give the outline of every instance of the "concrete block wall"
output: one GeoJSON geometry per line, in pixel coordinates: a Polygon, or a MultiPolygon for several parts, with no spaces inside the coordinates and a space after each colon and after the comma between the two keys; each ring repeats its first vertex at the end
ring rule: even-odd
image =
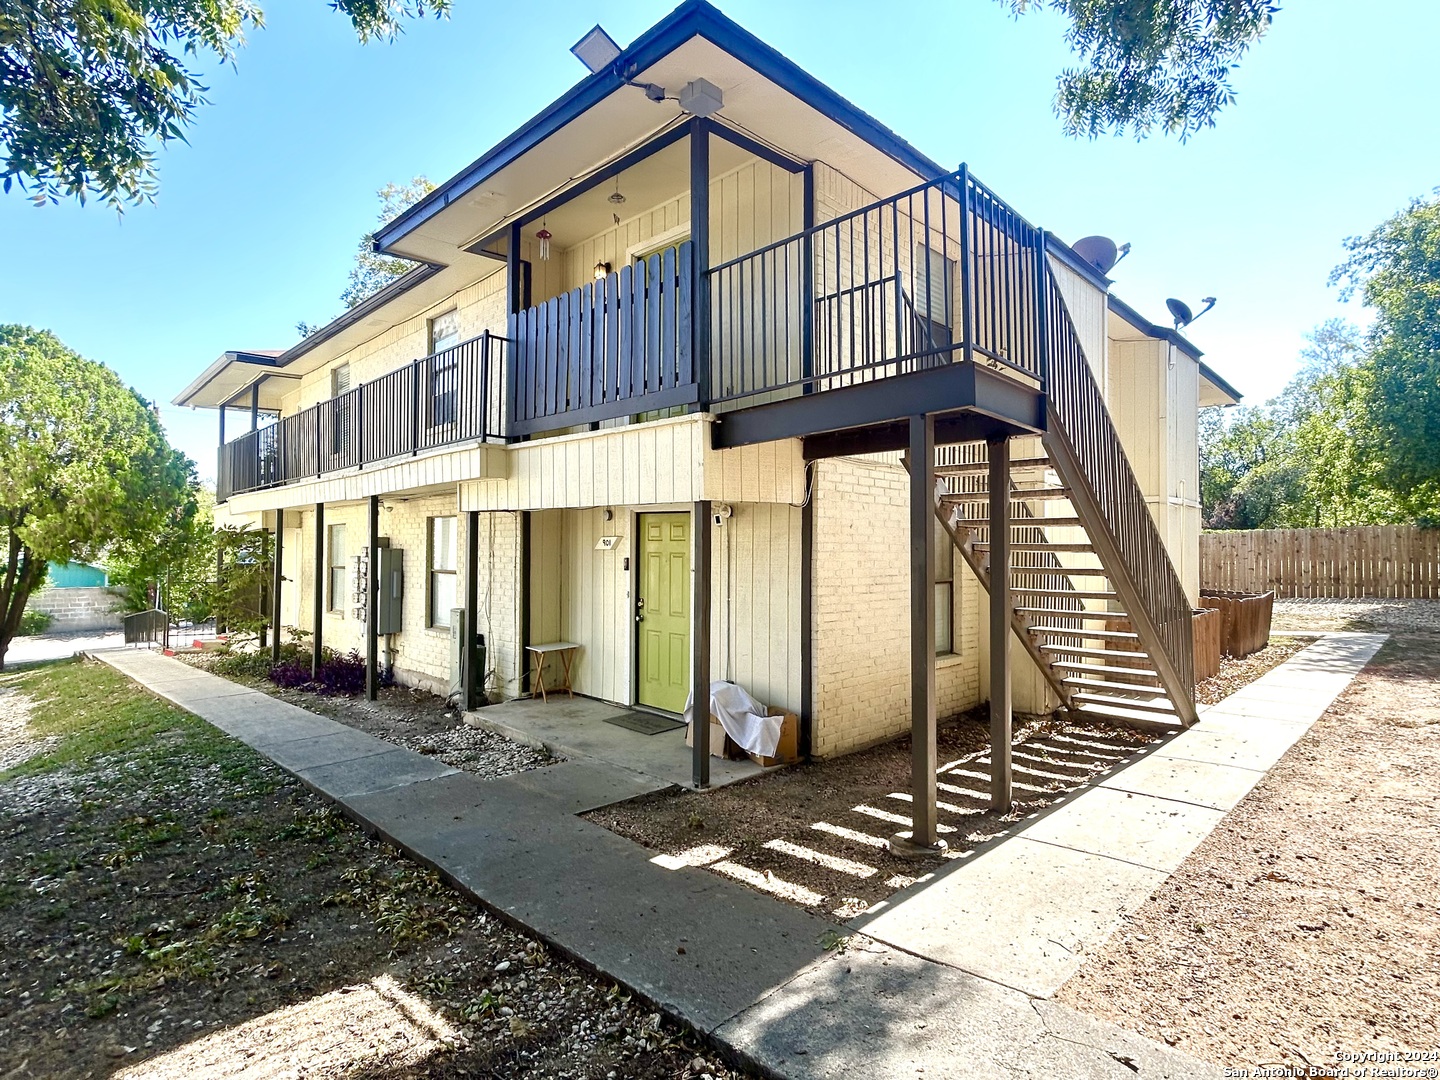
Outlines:
{"type": "MultiPolygon", "coordinates": [[[[814,495],[814,755],[828,758],[859,749],[906,731],[910,721],[909,648],[908,475],[896,460],[834,458],[816,463],[814,495]]],[[[955,649],[953,655],[937,658],[937,714],[943,718],[979,704],[979,626],[974,617],[978,585],[957,557],[955,584],[955,649]]]]}
{"type": "Polygon", "coordinates": [[[44,613],[52,617],[48,632],[90,631],[119,629],[122,625],[122,615],[117,608],[120,597],[108,587],[53,588],[48,586],[32,594],[27,605],[28,609],[44,613]]]}

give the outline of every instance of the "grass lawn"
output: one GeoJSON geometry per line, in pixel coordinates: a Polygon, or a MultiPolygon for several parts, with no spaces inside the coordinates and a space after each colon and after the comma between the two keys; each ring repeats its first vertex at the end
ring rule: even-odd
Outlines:
{"type": "Polygon", "coordinates": [[[0,844],[0,1076],[224,1075],[248,1068],[311,1076],[544,1075],[670,1077],[732,1074],[712,1060],[699,1065],[695,1044],[615,989],[485,915],[432,874],[370,839],[282,770],[204,722],[147,694],[106,666],[70,661],[0,676],[0,844]]]}

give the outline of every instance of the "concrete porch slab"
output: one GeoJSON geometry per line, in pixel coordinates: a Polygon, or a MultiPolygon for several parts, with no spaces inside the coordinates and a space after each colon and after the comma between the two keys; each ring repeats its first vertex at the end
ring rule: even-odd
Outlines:
{"type": "MultiPolygon", "coordinates": [[[[560,757],[600,761],[677,787],[692,788],[692,750],[684,744],[684,728],[647,736],[604,721],[632,711],[592,699],[555,696],[549,701],[521,698],[464,714],[467,723],[496,732],[517,742],[544,749],[560,757]]],[[[765,770],[750,760],[732,761],[712,757],[709,765],[712,789],[762,774],[765,770]]]]}

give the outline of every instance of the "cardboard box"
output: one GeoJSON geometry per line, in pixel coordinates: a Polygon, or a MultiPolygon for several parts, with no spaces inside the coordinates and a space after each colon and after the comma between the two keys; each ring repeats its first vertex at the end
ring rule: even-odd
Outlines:
{"type": "MultiPolygon", "coordinates": [[[[728,735],[717,718],[712,714],[710,718],[710,756],[730,760],[743,759],[746,755],[728,735]]],[[[693,723],[687,726],[685,743],[687,747],[694,747],[694,727],[693,723]]]]}
{"type": "Polygon", "coordinates": [[[783,708],[771,706],[766,715],[782,717],[781,730],[774,757],[767,757],[752,753],[748,754],[751,760],[764,767],[773,767],[779,765],[792,763],[798,760],[798,714],[786,712],[783,708]]]}

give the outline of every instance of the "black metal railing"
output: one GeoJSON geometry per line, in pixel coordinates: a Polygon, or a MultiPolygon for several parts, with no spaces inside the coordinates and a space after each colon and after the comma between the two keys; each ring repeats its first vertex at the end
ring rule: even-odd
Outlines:
{"type": "Polygon", "coordinates": [[[694,289],[693,244],[688,240],[643,261],[511,316],[509,336],[514,342],[514,377],[510,400],[510,435],[517,436],[696,403],[699,397],[694,375],[692,337],[694,289]]]}
{"type": "Polygon", "coordinates": [[[316,405],[234,439],[220,447],[216,498],[223,501],[232,495],[311,478],[340,469],[355,468],[451,444],[506,436],[502,407],[507,339],[487,333],[426,357],[316,405]]]}
{"type": "Polygon", "coordinates": [[[743,407],[756,397],[818,391],[901,374],[951,362],[979,360],[1043,382],[1039,330],[1038,274],[1041,233],[963,169],[831,220],[708,270],[712,380],[709,398],[719,409],[743,407]]]}

